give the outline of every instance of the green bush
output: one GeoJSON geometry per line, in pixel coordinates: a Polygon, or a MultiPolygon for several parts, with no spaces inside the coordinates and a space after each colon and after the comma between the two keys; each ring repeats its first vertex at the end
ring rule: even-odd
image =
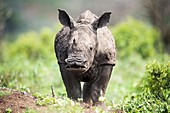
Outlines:
{"type": "Polygon", "coordinates": [[[145,91],[145,93],[133,96],[131,98],[127,97],[129,98],[126,98],[126,101],[123,106],[123,110],[128,113],[169,113],[170,111],[170,105],[167,105],[169,104],[156,98],[155,96],[148,92],[147,94],[145,91]]]}
{"type": "Polygon", "coordinates": [[[142,58],[146,58],[151,57],[157,54],[157,52],[160,52],[162,47],[161,46],[159,39],[160,34],[159,33],[157,30],[150,26],[149,26],[142,22],[138,20],[131,18],[130,18],[125,22],[123,22],[119,24],[112,28],[111,28],[114,35],[115,40],[117,48],[118,56],[119,57],[124,58],[130,56],[135,56],[136,54],[136,53],[142,56],[142,58]]]}
{"type": "Polygon", "coordinates": [[[9,58],[18,57],[26,57],[28,59],[35,60],[39,58],[47,59],[50,58],[54,57],[54,44],[53,46],[54,41],[55,33],[50,30],[51,29],[45,28],[41,30],[40,33],[32,32],[22,33],[24,34],[19,35],[15,41],[9,45],[7,52],[9,58]]]}
{"type": "Polygon", "coordinates": [[[124,102],[124,107],[123,109],[127,112],[131,113],[132,112],[139,112],[164,113],[169,113],[170,111],[170,72],[170,62],[169,62],[166,64],[161,64],[157,62],[153,62],[155,63],[148,64],[146,67],[146,75],[141,82],[139,88],[142,92],[142,93],[130,97],[126,97],[125,101],[124,102]]]}
{"type": "Polygon", "coordinates": [[[170,105],[170,62],[169,62],[166,64],[161,64],[155,61],[154,63],[150,64],[149,63],[146,67],[147,72],[147,76],[143,79],[143,83],[141,84],[143,84],[142,89],[144,90],[148,90],[158,98],[162,100],[163,101],[164,101],[168,102],[168,100],[170,105]]]}

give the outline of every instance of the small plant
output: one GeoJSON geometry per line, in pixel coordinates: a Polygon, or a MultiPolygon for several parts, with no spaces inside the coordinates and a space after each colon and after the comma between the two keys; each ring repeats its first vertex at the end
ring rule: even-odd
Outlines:
{"type": "Polygon", "coordinates": [[[7,108],[5,111],[5,113],[11,113],[12,111],[12,109],[11,108],[7,108]]]}
{"type": "Polygon", "coordinates": [[[19,90],[22,92],[28,92],[29,94],[30,90],[30,89],[24,85],[22,86],[20,86],[19,90]]]}
{"type": "Polygon", "coordinates": [[[50,105],[55,104],[56,100],[55,98],[51,97],[48,95],[44,95],[40,93],[36,93],[32,95],[37,98],[37,104],[40,105],[50,105]]]}
{"type": "Polygon", "coordinates": [[[0,97],[3,96],[11,95],[10,94],[10,92],[8,92],[0,91],[0,97]]]}
{"type": "Polygon", "coordinates": [[[23,110],[23,113],[38,113],[38,111],[33,110],[35,109],[25,108],[27,109],[23,110]]]}

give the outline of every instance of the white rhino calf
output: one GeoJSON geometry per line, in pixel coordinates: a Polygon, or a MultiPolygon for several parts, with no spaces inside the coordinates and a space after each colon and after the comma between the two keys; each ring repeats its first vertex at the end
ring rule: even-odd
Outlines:
{"type": "Polygon", "coordinates": [[[111,12],[106,12],[102,15],[99,18],[88,10],[83,13],[75,19],[70,16],[63,10],[59,10],[59,20],[63,27],[57,34],[55,40],[55,51],[62,77],[67,92],[67,96],[72,99],[76,99],[81,98],[81,95],[83,95],[83,102],[95,105],[103,103],[99,101],[99,97],[104,96],[112,71],[113,67],[115,66],[116,56],[116,52],[114,39],[111,32],[107,27],[110,17],[111,12]],[[81,86],[80,82],[84,82],[83,92],[82,94],[81,86]]]}

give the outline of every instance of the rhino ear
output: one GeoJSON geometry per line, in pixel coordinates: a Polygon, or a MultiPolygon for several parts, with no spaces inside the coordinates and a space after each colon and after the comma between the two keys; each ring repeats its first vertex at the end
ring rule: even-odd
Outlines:
{"type": "Polygon", "coordinates": [[[75,23],[73,19],[71,18],[73,17],[71,17],[63,10],[58,9],[59,13],[59,20],[62,25],[67,26],[71,28],[75,27],[74,26],[74,22],[75,23]]]}
{"type": "Polygon", "coordinates": [[[108,22],[109,23],[111,12],[105,12],[104,14],[92,23],[93,27],[93,28],[97,30],[97,29],[102,27],[107,26],[108,22]]]}

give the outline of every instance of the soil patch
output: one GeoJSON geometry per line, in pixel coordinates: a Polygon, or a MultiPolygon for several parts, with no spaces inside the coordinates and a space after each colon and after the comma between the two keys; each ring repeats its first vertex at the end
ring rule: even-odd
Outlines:
{"type": "MultiPolygon", "coordinates": [[[[7,113],[21,113],[30,112],[30,110],[35,111],[39,112],[37,113],[42,113],[46,112],[47,113],[48,109],[48,106],[40,106],[36,104],[36,98],[31,95],[31,93],[23,92],[21,92],[14,90],[6,88],[0,88],[0,113],[4,113],[8,111],[12,111],[7,113]]],[[[95,110],[92,109],[92,106],[89,105],[84,103],[79,104],[84,108],[84,112],[87,113],[96,113],[95,110]]],[[[105,111],[112,113],[114,112],[115,113],[123,113],[122,111],[118,110],[111,111],[106,108],[105,109],[104,107],[105,111]]]]}
{"type": "Polygon", "coordinates": [[[43,110],[44,108],[45,110],[45,107],[36,105],[36,100],[30,93],[22,92],[17,91],[5,88],[0,88],[0,112],[5,113],[5,111],[10,110],[12,110],[12,113],[19,113],[17,112],[21,113],[26,111],[32,109],[39,111],[43,110]]]}

